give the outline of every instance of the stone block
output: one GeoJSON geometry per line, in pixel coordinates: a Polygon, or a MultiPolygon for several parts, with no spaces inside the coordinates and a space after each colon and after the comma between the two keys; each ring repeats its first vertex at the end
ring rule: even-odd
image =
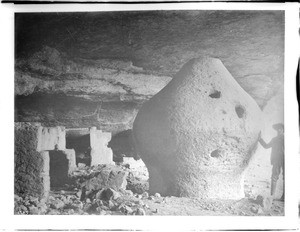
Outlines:
{"type": "Polygon", "coordinates": [[[39,127],[38,130],[38,138],[37,151],[50,150],[54,150],[56,149],[61,150],[65,150],[66,148],[66,135],[65,128],[63,127],[39,127]]]}
{"type": "Polygon", "coordinates": [[[113,164],[113,154],[112,150],[108,147],[108,143],[111,139],[111,133],[105,132],[100,131],[102,130],[97,130],[96,127],[92,127],[91,129],[90,127],[90,136],[91,156],[91,166],[101,164],[113,164]]]}
{"type": "Polygon", "coordinates": [[[42,183],[43,187],[43,191],[42,196],[44,198],[48,198],[50,190],[50,178],[49,174],[50,168],[50,161],[49,152],[47,151],[41,151],[40,154],[42,158],[43,162],[41,174],[42,183]]]}
{"type": "Polygon", "coordinates": [[[127,179],[127,173],[120,168],[120,167],[112,165],[106,165],[101,168],[101,170],[97,170],[97,172],[93,173],[91,177],[86,177],[87,180],[82,183],[81,186],[84,187],[87,192],[91,192],[97,190],[99,190],[105,188],[111,188],[117,191],[122,189],[125,190],[126,188],[127,182],[126,177],[127,179]]]}
{"type": "Polygon", "coordinates": [[[68,160],[68,173],[70,174],[75,170],[77,166],[76,165],[76,157],[75,150],[73,149],[68,149],[64,150],[64,152],[66,156],[66,157],[68,160]]]}

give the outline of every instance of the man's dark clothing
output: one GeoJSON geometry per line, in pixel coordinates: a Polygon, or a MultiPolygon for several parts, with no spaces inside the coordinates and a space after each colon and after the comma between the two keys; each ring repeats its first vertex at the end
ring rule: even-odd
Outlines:
{"type": "Polygon", "coordinates": [[[268,149],[268,148],[272,148],[271,159],[271,165],[277,165],[282,167],[284,163],[284,137],[283,135],[279,135],[275,137],[267,144],[261,139],[260,140],[261,145],[265,148],[268,149]]]}
{"type": "Polygon", "coordinates": [[[271,182],[271,195],[274,195],[276,187],[276,183],[279,178],[280,173],[282,168],[283,174],[283,181],[284,179],[284,136],[282,135],[278,135],[275,137],[267,144],[261,139],[259,141],[262,146],[267,149],[272,147],[271,158],[272,171],[271,182]]]}

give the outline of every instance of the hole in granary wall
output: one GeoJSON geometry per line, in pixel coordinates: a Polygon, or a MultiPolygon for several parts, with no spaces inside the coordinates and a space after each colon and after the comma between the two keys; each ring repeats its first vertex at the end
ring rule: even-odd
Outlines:
{"type": "Polygon", "coordinates": [[[217,158],[220,157],[220,151],[217,149],[211,152],[211,157],[217,158]]]}
{"type": "Polygon", "coordinates": [[[214,90],[209,96],[209,97],[214,98],[220,98],[221,96],[221,92],[216,90],[214,90]]]}
{"type": "Polygon", "coordinates": [[[69,149],[74,149],[75,151],[76,161],[76,165],[78,165],[78,163],[82,163],[86,165],[86,166],[90,166],[91,164],[91,154],[90,137],[89,130],[87,129],[74,129],[70,130],[66,130],[66,148],[69,149]]]}
{"type": "Polygon", "coordinates": [[[67,184],[69,179],[68,176],[68,161],[66,157],[62,151],[49,151],[50,163],[50,169],[49,173],[50,177],[50,187],[53,191],[53,189],[58,189],[64,187],[66,183],[67,184]]]}
{"type": "Polygon", "coordinates": [[[245,111],[243,107],[239,105],[235,107],[236,114],[237,114],[239,118],[243,118],[245,113],[245,111]]]}

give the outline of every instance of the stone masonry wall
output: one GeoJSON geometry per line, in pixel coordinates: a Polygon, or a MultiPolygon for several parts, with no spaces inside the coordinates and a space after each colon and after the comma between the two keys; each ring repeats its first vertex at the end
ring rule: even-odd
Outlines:
{"type": "Polygon", "coordinates": [[[50,190],[50,178],[49,174],[50,170],[50,162],[49,151],[57,149],[66,151],[63,153],[69,161],[69,171],[74,170],[75,156],[74,151],[65,149],[65,131],[64,127],[55,127],[51,128],[43,127],[38,123],[23,123],[19,122],[15,124],[15,175],[14,190],[16,195],[29,195],[39,197],[47,197],[50,190]]]}
{"type": "Polygon", "coordinates": [[[38,140],[37,149],[38,151],[47,150],[54,150],[56,145],[58,150],[64,150],[66,147],[66,134],[65,129],[66,128],[57,126],[58,127],[39,127],[38,132],[38,140]]]}
{"type": "Polygon", "coordinates": [[[91,155],[91,167],[92,165],[105,164],[113,164],[113,153],[111,149],[107,147],[108,143],[111,139],[111,133],[103,132],[101,130],[97,130],[96,127],[92,127],[91,129],[90,127],[90,135],[91,155]]]}
{"type": "Polygon", "coordinates": [[[39,124],[21,123],[15,123],[15,147],[14,158],[15,164],[14,168],[15,174],[14,190],[15,194],[22,195],[30,194],[34,196],[39,196],[44,193],[43,180],[41,174],[43,170],[44,164],[43,158],[37,150],[38,139],[37,135],[39,127],[39,124]]]}
{"type": "MultiPolygon", "coordinates": [[[[15,124],[15,190],[15,194],[20,195],[29,195],[43,197],[47,197],[50,190],[50,156],[49,152],[56,151],[63,151],[58,154],[62,154],[68,161],[67,173],[70,174],[76,167],[76,157],[74,149],[66,149],[66,131],[64,127],[42,127],[40,123],[27,123],[19,122],[15,124]]],[[[111,133],[102,132],[101,130],[97,130],[96,127],[89,128],[91,149],[91,165],[106,164],[113,164],[113,154],[111,149],[107,147],[107,145],[111,138],[111,133]]]]}

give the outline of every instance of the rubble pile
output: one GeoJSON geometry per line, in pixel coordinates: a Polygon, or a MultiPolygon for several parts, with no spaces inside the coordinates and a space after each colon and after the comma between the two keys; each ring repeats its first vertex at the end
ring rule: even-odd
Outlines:
{"type": "Polygon", "coordinates": [[[149,190],[149,181],[148,183],[149,175],[147,169],[144,163],[141,159],[137,160],[135,160],[131,157],[124,157],[123,160],[123,167],[127,168],[127,170],[129,170],[127,177],[127,185],[126,190],[130,190],[134,193],[141,194],[149,190]]]}
{"type": "Polygon", "coordinates": [[[66,214],[69,215],[75,214],[80,215],[94,214],[99,215],[144,215],[152,213],[148,205],[143,202],[143,199],[155,199],[154,195],[150,198],[146,191],[148,186],[146,183],[147,181],[135,176],[126,165],[114,166],[116,165],[100,165],[89,167],[79,167],[71,174],[72,184],[67,185],[61,190],[56,189],[51,191],[48,199],[43,199],[31,196],[25,196],[23,197],[15,195],[15,214],[56,215],[66,214]],[[135,191],[129,190],[128,187],[135,191]]]}
{"type": "Polygon", "coordinates": [[[133,175],[130,171],[127,180],[127,189],[132,191],[133,193],[142,194],[146,191],[150,190],[149,189],[149,185],[148,181],[146,181],[142,179],[139,177],[133,175]]]}
{"type": "Polygon", "coordinates": [[[148,189],[149,185],[145,177],[146,174],[142,172],[143,166],[135,170],[134,165],[128,166],[128,162],[125,162],[119,166],[109,165],[101,165],[89,167],[81,167],[76,169],[72,174],[72,181],[70,182],[61,189],[51,189],[49,197],[42,199],[38,197],[30,196],[19,196],[15,195],[15,202],[14,213],[21,215],[200,215],[224,215],[231,216],[235,215],[250,216],[269,216],[273,215],[278,216],[283,214],[283,209],[284,205],[278,201],[269,202],[269,198],[261,195],[253,196],[244,198],[238,201],[234,200],[208,199],[192,198],[168,196],[163,196],[159,193],[149,194],[148,189]]]}

